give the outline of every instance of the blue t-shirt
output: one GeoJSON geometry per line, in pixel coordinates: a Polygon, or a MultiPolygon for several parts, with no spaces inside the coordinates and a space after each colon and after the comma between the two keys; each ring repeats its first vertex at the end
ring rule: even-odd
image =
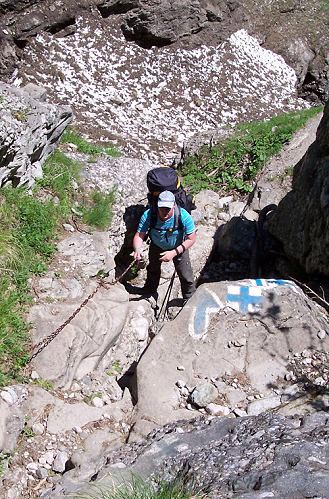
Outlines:
{"type": "Polygon", "coordinates": [[[184,209],[180,207],[181,219],[182,223],[179,226],[177,230],[171,232],[170,230],[174,227],[174,215],[169,219],[163,222],[158,215],[155,227],[150,230],[151,214],[151,210],[149,209],[144,212],[140,220],[137,232],[149,233],[151,240],[155,245],[164,250],[168,250],[173,249],[180,245],[184,240],[186,236],[195,232],[195,226],[192,216],[184,209]]]}

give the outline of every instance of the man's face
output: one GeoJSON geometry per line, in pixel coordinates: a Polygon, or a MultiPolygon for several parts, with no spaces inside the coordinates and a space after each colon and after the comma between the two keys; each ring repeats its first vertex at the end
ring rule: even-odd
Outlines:
{"type": "Polygon", "coordinates": [[[174,210],[174,206],[171,208],[164,207],[158,208],[159,216],[161,220],[165,221],[169,219],[173,216],[174,210]]]}

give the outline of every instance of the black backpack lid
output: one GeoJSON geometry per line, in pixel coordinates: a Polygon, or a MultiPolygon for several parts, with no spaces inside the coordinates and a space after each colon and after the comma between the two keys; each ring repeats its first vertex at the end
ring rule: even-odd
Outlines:
{"type": "Polygon", "coordinates": [[[159,167],[151,170],[147,173],[147,187],[150,192],[162,192],[166,190],[173,192],[177,190],[179,182],[176,170],[170,167],[159,167]]]}

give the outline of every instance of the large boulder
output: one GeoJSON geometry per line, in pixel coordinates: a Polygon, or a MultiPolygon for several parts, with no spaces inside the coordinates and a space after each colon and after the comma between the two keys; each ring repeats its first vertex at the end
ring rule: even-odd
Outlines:
{"type": "Polygon", "coordinates": [[[188,404],[192,389],[197,386],[212,383],[218,390],[216,405],[226,406],[230,410],[247,409],[250,401],[263,399],[263,410],[280,405],[280,401],[275,390],[287,373],[290,355],[306,351],[326,349],[329,344],[326,319],[320,308],[305,296],[298,287],[288,281],[272,280],[251,280],[238,282],[223,282],[202,285],[174,321],[166,325],[154,339],[140,361],[137,371],[138,400],[134,432],[130,438],[139,438],[139,434],[146,435],[153,427],[176,420],[190,418],[195,414],[193,407],[188,404]],[[324,330],[324,335],[317,335],[324,330]]]}
{"type": "Polygon", "coordinates": [[[327,276],[329,275],[328,261],[329,257],[329,238],[328,234],[329,212],[329,180],[328,176],[329,166],[328,154],[329,150],[329,102],[325,108],[323,117],[318,128],[315,141],[310,147],[305,155],[296,165],[293,173],[292,190],[282,199],[277,211],[269,223],[269,231],[282,242],[285,252],[291,259],[296,261],[304,268],[307,273],[317,273],[327,276]]]}
{"type": "Polygon", "coordinates": [[[140,2],[140,6],[128,15],[123,26],[123,31],[125,35],[136,40],[144,45],[163,45],[171,43],[182,37],[198,32],[210,21],[221,21],[230,14],[230,10],[226,2],[223,1],[183,0],[178,3],[173,2],[169,0],[164,1],[160,0],[150,2],[146,1],[140,2]]]}
{"type": "Polygon", "coordinates": [[[1,153],[0,164],[0,186],[10,182],[15,186],[20,185],[32,185],[37,177],[42,176],[42,165],[55,148],[64,130],[72,119],[72,113],[69,107],[51,105],[40,100],[37,96],[44,97],[44,91],[33,85],[28,85],[25,89],[13,87],[0,82],[0,149],[1,153]]]}

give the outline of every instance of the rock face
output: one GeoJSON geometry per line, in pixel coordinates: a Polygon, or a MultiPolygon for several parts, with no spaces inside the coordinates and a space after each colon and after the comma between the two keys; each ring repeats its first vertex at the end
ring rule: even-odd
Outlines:
{"type": "Polygon", "coordinates": [[[1,52],[0,61],[0,75],[5,78],[9,77],[15,69],[18,63],[18,57],[14,45],[9,38],[5,35],[0,28],[0,54],[1,52]]]}
{"type": "Polygon", "coordinates": [[[329,97],[329,88],[328,84],[329,78],[327,57],[329,44],[327,25],[329,12],[326,6],[315,0],[305,0],[300,1],[284,0],[280,2],[258,2],[258,0],[244,0],[243,4],[249,6],[249,12],[253,11],[254,15],[249,16],[248,24],[251,31],[258,34],[263,40],[265,47],[283,56],[286,62],[295,70],[298,80],[299,94],[313,102],[326,102],[329,97]]]}
{"type": "MultiPolygon", "coordinates": [[[[101,286],[95,294],[63,330],[34,360],[34,367],[40,376],[50,380],[57,386],[69,388],[74,379],[79,380],[95,370],[119,337],[125,323],[128,310],[128,295],[123,286],[118,284],[107,288],[101,286]]],[[[100,232],[91,235],[75,232],[58,244],[58,260],[61,266],[61,271],[50,271],[35,284],[39,302],[31,308],[29,317],[34,326],[32,335],[34,345],[66,321],[82,303],[97,287],[97,282],[89,281],[88,277],[96,275],[101,270],[109,272],[112,280],[115,264],[108,248],[108,234],[100,232]]]]}
{"type": "MultiPolygon", "coordinates": [[[[109,290],[100,289],[95,296],[81,311],[78,315],[61,333],[51,344],[36,357],[34,364],[35,368],[41,377],[51,380],[58,386],[66,388],[70,387],[73,379],[80,379],[96,369],[101,359],[115,343],[120,334],[124,324],[128,308],[128,295],[122,287],[113,287],[109,290]]],[[[86,296],[82,295],[77,299],[62,304],[58,303],[50,309],[42,305],[34,306],[30,315],[32,320],[38,324],[34,337],[36,343],[41,339],[45,330],[49,331],[49,325],[54,331],[59,326],[79,307],[86,296]]]]}
{"type": "Polygon", "coordinates": [[[305,127],[296,132],[291,141],[283,147],[282,151],[268,163],[258,179],[256,188],[255,188],[251,205],[254,210],[259,211],[271,204],[278,204],[291,189],[293,170],[293,165],[297,164],[303,158],[309,147],[316,139],[316,131],[322,117],[321,112],[317,116],[308,121],[305,127]]]}
{"type": "Polygon", "coordinates": [[[42,102],[37,98],[44,95],[44,91],[34,85],[29,85],[23,90],[0,83],[0,114],[1,118],[0,129],[0,148],[1,152],[0,167],[0,186],[10,182],[15,186],[20,185],[32,185],[35,179],[42,175],[42,165],[55,148],[63,131],[72,119],[72,113],[69,107],[59,106],[59,107],[42,102]]]}
{"type": "Polygon", "coordinates": [[[65,37],[77,30],[77,21],[80,16],[88,17],[92,9],[97,9],[104,18],[119,14],[117,24],[127,37],[146,47],[177,43],[186,47],[203,45],[216,46],[238,29],[246,29],[264,43],[265,47],[283,56],[286,62],[293,67],[297,75],[300,94],[314,102],[325,101],[329,98],[328,79],[328,52],[329,40],[327,31],[328,13],[325,4],[314,0],[302,0],[298,2],[287,0],[280,2],[261,2],[257,0],[226,1],[222,0],[186,0],[178,2],[154,0],[81,0],[77,2],[70,0],[58,0],[55,8],[51,0],[21,0],[17,2],[9,0],[0,2],[0,11],[3,15],[2,24],[6,40],[7,50],[2,52],[0,59],[0,68],[2,77],[8,77],[18,63],[15,54],[15,45],[22,49],[34,35],[45,31],[65,37]],[[4,63],[8,55],[8,50],[13,53],[9,59],[9,66],[4,63]]]}
{"type": "Polygon", "coordinates": [[[138,399],[136,424],[134,428],[135,435],[146,434],[156,425],[161,425],[177,419],[191,418],[195,413],[188,404],[188,395],[196,387],[210,381],[217,387],[218,395],[207,401],[227,405],[231,410],[247,408],[249,401],[264,398],[263,410],[281,402],[266,399],[275,396],[275,387],[279,387],[279,379],[285,377],[290,355],[306,350],[320,350],[329,344],[329,338],[326,333],[324,340],[319,340],[318,333],[322,329],[327,330],[327,323],[319,308],[303,295],[299,288],[288,281],[260,280],[215,283],[202,285],[174,321],[167,325],[154,339],[137,366],[138,399]]]}
{"type": "MultiPolygon", "coordinates": [[[[293,499],[300,497],[326,497],[329,485],[328,472],[328,417],[324,411],[315,415],[307,416],[301,420],[270,414],[247,418],[232,419],[228,418],[201,419],[190,422],[181,422],[179,426],[169,425],[151,434],[146,441],[138,446],[129,446],[109,455],[108,464],[98,476],[94,486],[106,487],[124,481],[130,481],[133,473],[148,479],[152,473],[159,479],[171,481],[180,478],[186,486],[190,486],[193,491],[207,491],[207,497],[213,499],[233,497],[248,499],[278,497],[293,499]]],[[[69,490],[58,487],[56,491],[59,497],[61,492],[69,490]]],[[[85,486],[81,491],[92,493],[92,489],[85,486]]],[[[55,499],[55,492],[49,496],[55,499]]]]}
{"type": "Polygon", "coordinates": [[[296,261],[304,268],[307,273],[319,273],[329,277],[328,261],[329,257],[329,238],[328,234],[329,214],[329,183],[328,174],[329,162],[328,158],[329,128],[329,103],[325,108],[324,114],[317,131],[316,140],[310,147],[305,155],[295,167],[293,175],[292,189],[280,203],[278,209],[269,224],[269,231],[282,242],[285,252],[291,259],[296,261]]]}
{"type": "Polygon", "coordinates": [[[208,23],[213,21],[220,22],[230,17],[231,13],[239,4],[238,2],[232,2],[228,3],[222,0],[218,1],[190,0],[183,0],[178,3],[167,0],[157,0],[152,2],[146,1],[140,2],[139,7],[128,14],[123,25],[123,33],[129,38],[136,40],[143,46],[162,45],[166,45],[174,42],[181,38],[201,31],[208,23]]]}

